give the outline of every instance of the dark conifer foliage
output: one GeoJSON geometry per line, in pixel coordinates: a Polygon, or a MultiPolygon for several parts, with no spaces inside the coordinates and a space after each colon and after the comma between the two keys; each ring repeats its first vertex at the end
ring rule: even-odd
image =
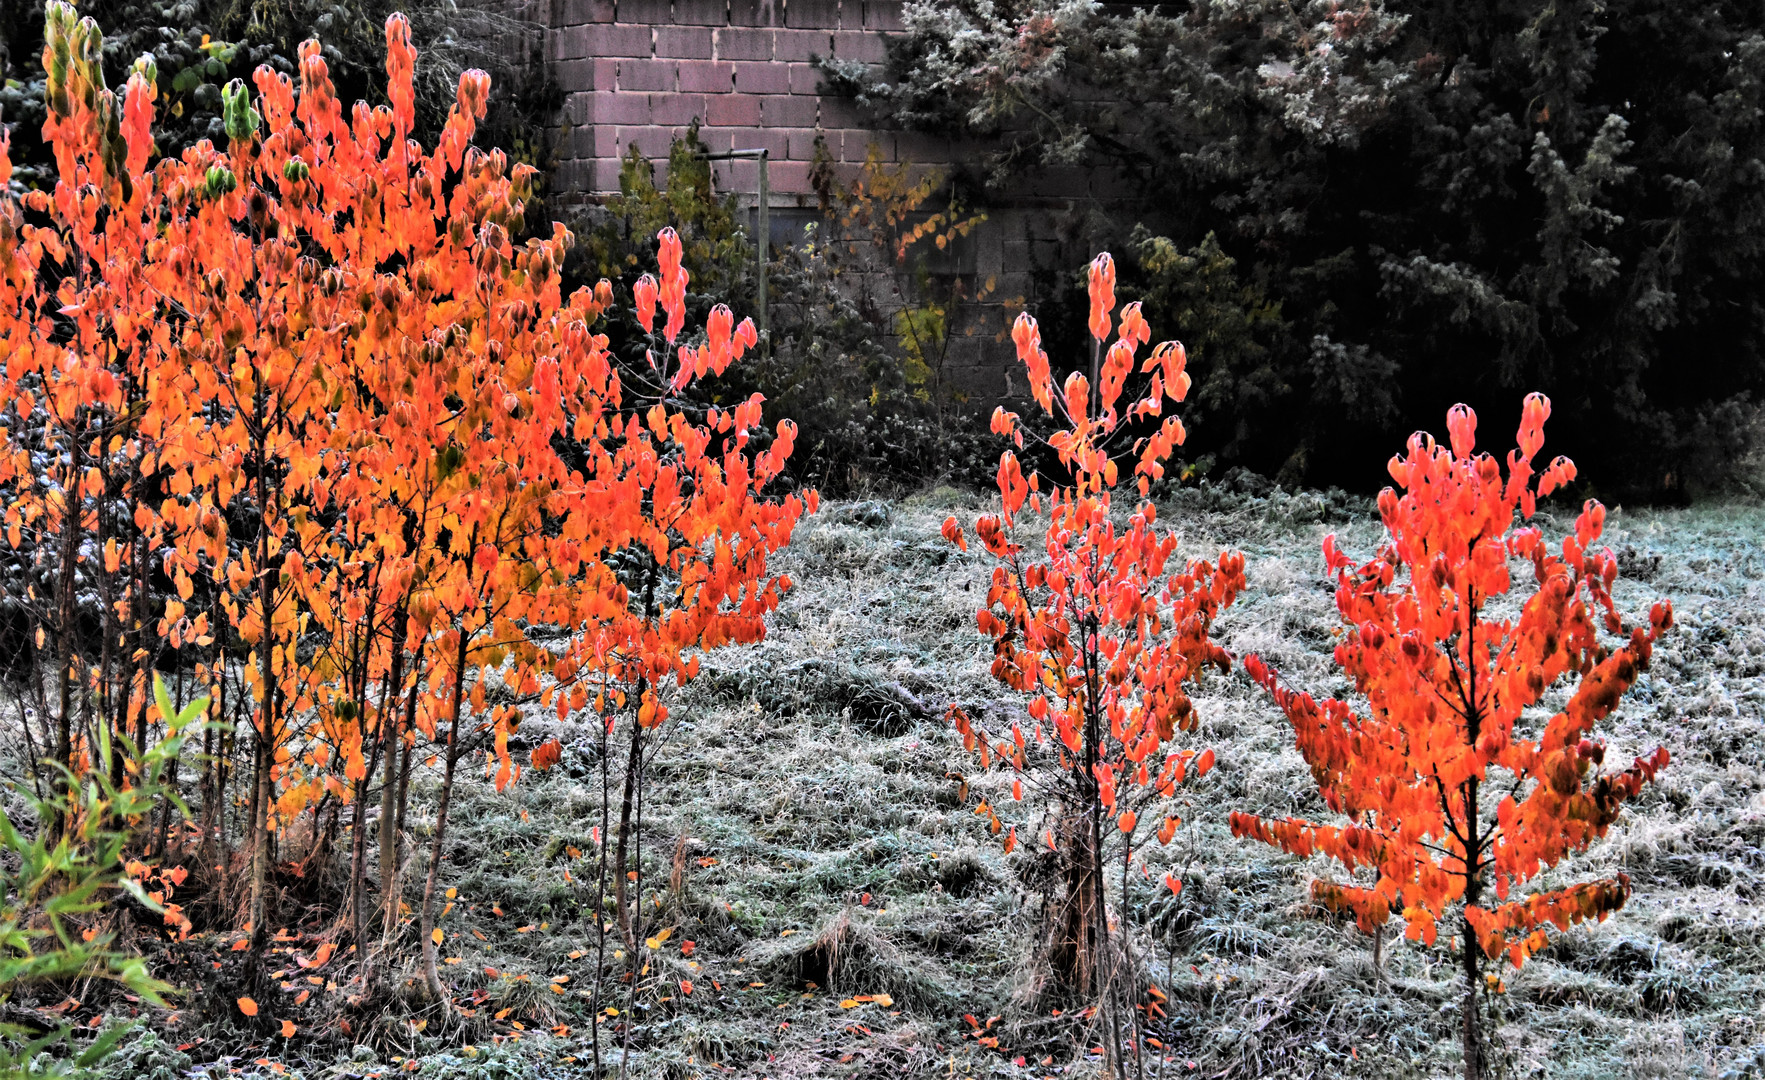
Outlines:
{"type": "Polygon", "coordinates": [[[1117,246],[1141,224],[1144,258],[1123,272],[1148,292],[1153,325],[1194,340],[1194,450],[1289,478],[1377,486],[1390,439],[1461,399],[1508,425],[1517,390],[1544,390],[1560,404],[1553,442],[1623,495],[1677,499],[1708,485],[1744,450],[1765,371],[1758,281],[1765,256],[1765,10],[1751,4],[1660,0],[1357,0],[1202,0],[1137,9],[1072,0],[945,0],[909,4],[908,29],[884,81],[829,64],[850,91],[909,126],[994,136],[989,164],[996,179],[1058,162],[1115,165],[1133,197],[1096,207],[1097,243],[1117,246]]]}

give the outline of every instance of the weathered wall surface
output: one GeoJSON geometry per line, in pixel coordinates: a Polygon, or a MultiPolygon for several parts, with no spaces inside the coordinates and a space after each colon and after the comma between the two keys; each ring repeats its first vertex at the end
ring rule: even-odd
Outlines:
{"type": "MultiPolygon", "coordinates": [[[[900,29],[901,0],[558,0],[551,30],[551,56],[566,96],[564,140],[555,185],[561,191],[588,195],[617,191],[619,158],[633,143],[653,158],[666,155],[670,142],[697,118],[702,137],[713,150],[763,147],[771,151],[771,186],[783,206],[811,193],[809,174],[817,134],[824,138],[835,161],[860,162],[874,141],[886,159],[945,164],[953,159],[948,140],[872,129],[851,102],[821,94],[815,56],[837,56],[875,64],[885,59],[885,35],[900,29]]],[[[720,164],[717,179],[728,191],[754,192],[756,165],[746,162],[720,164]]]]}
{"type": "MultiPolygon", "coordinates": [[[[566,97],[552,192],[559,203],[592,200],[617,191],[621,158],[633,144],[652,160],[666,158],[670,145],[695,119],[710,150],[767,148],[775,237],[784,240],[816,204],[810,174],[817,137],[824,139],[838,173],[854,174],[874,144],[885,162],[940,167],[976,159],[975,149],[923,134],[882,129],[850,101],[822,93],[815,57],[834,56],[875,64],[885,60],[887,36],[902,30],[902,0],[551,0],[548,53],[566,97]]],[[[987,302],[969,306],[953,336],[945,369],[980,405],[1005,390],[1008,347],[997,344],[999,332],[1017,309],[1009,303],[1030,293],[1030,267],[1051,257],[1049,215],[1088,195],[1094,178],[1079,169],[1046,171],[1029,178],[1007,205],[989,207],[989,218],[943,266],[973,291],[990,285],[987,302]]],[[[751,207],[757,190],[757,163],[735,160],[715,164],[716,185],[751,207]]]]}

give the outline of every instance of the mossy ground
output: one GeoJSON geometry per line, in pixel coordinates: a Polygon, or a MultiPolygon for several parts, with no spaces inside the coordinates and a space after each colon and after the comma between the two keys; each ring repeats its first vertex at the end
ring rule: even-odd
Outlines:
{"type": "MultiPolygon", "coordinates": [[[[680,866],[680,888],[646,903],[673,935],[652,962],[655,982],[679,988],[639,1003],[631,1076],[1086,1076],[1098,1072],[1071,1013],[1057,1017],[1034,977],[1036,844],[1005,856],[972,805],[982,795],[1009,803],[1004,779],[973,776],[969,802],[959,805],[955,774],[974,772],[940,713],[949,702],[1002,702],[972,617],[990,567],[984,553],[956,554],[937,535],[945,514],[977,511],[979,498],[944,489],[897,503],[827,506],[777,563],[797,581],[764,645],[719,654],[676,704],[646,806],[645,861],[658,883],[680,866]]],[[[1684,510],[1614,511],[1606,538],[1622,560],[1618,599],[1632,616],[1671,596],[1681,622],[1605,733],[1614,762],[1665,744],[1674,762],[1601,843],[1546,877],[1561,882],[1625,871],[1636,885],[1630,904],[1606,923],[1563,933],[1493,1000],[1497,1075],[1515,1077],[1731,1077],[1765,1075],[1765,552],[1765,509],[1731,501],[1684,510]]],[[[1140,946],[1169,1001],[1156,1030],[1171,1058],[1148,1076],[1436,1077],[1457,1071],[1457,969],[1446,952],[1387,940],[1383,974],[1372,963],[1370,939],[1310,905],[1307,882],[1330,867],[1231,838],[1225,814],[1323,811],[1282,717],[1239,671],[1205,684],[1197,743],[1217,748],[1219,767],[1184,792],[1186,824],[1133,896],[1145,923],[1140,946]],[[1180,898],[1156,887],[1164,863],[1186,881],[1180,898]]],[[[587,984],[595,931],[583,912],[590,831],[599,814],[598,766],[588,730],[532,721],[530,741],[558,733],[573,747],[560,767],[502,792],[467,784],[456,810],[444,880],[460,897],[446,920],[446,979],[481,1004],[471,1020],[419,1029],[390,1012],[370,1049],[331,1026],[284,1039],[242,1032],[198,992],[173,1025],[160,1019],[105,1071],[137,1080],[208,1070],[218,1075],[584,1076],[589,1070],[587,984]]],[[[1370,553],[1381,531],[1366,501],[1317,494],[1251,496],[1204,489],[1184,492],[1163,511],[1190,554],[1244,549],[1251,586],[1218,626],[1233,654],[1262,653],[1295,685],[1326,694],[1346,688],[1330,661],[1334,609],[1318,552],[1323,534],[1336,531],[1351,552],[1370,553]]],[[[291,992],[265,1014],[300,1016],[291,992]]]]}

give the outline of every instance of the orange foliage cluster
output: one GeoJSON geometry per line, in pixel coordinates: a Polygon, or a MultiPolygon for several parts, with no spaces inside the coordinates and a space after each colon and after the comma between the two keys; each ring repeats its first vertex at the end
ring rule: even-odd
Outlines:
{"type": "Polygon", "coordinates": [[[1350,821],[1340,826],[1232,815],[1233,830],[1303,856],[1320,852],[1365,875],[1356,883],[1318,882],[1316,896],[1332,908],[1351,911],[1369,932],[1401,912],[1409,936],[1431,943],[1445,907],[1463,901],[1468,928],[1488,958],[1506,954],[1515,967],[1545,942],[1540,927],[1602,918],[1625,902],[1627,878],[1518,897],[1512,891],[1605,833],[1629,799],[1668,762],[1662,748],[1617,772],[1601,772],[1604,748],[1592,734],[1648,664],[1654,642],[1673,623],[1670,603],[1655,603],[1646,626],[1626,627],[1611,598],[1618,565],[1610,550],[1595,551],[1606,515],[1602,505],[1589,501],[1555,551],[1536,527],[1513,528],[1516,513],[1529,519],[1537,499],[1575,477],[1573,465],[1562,457],[1538,474],[1532,463],[1541,445],[1550,403],[1537,394],[1527,397],[1516,450],[1508,455],[1506,477],[1494,456],[1474,453],[1475,416],[1462,405],[1449,413],[1450,447],[1419,433],[1390,468],[1401,492],[1386,488],[1378,503],[1390,538],[1370,561],[1358,566],[1328,538],[1323,548],[1346,632],[1334,655],[1367,703],[1364,709],[1286,689],[1257,656],[1245,665],[1285,711],[1327,804],[1350,821]],[[1549,719],[1533,722],[1530,712],[1566,677],[1574,688],[1549,719]],[[1491,605],[1511,592],[1516,564],[1530,569],[1534,590],[1519,604],[1491,605]],[[1485,883],[1493,884],[1494,904],[1483,901],[1485,883]]]}
{"type": "MultiPolygon", "coordinates": [[[[488,76],[469,70],[433,149],[412,139],[415,53],[402,15],[387,20],[387,106],[343,106],[316,41],[302,45],[293,77],[260,67],[253,93],[236,81],[225,89],[227,148],[207,143],[150,164],[156,84],[150,58],[137,63],[120,95],[103,85],[98,27],[59,2],[48,9],[49,138],[60,173],[55,188],[0,200],[0,473],[6,537],[15,549],[65,552],[68,573],[110,581],[105,614],[133,653],[80,658],[71,626],[59,625],[66,678],[115,698],[117,731],[155,721],[147,675],[162,648],[184,649],[221,718],[233,707],[256,731],[254,848],[261,865],[262,839],[326,795],[359,801],[374,763],[424,740],[447,749],[448,777],[467,740],[489,749],[499,789],[519,773],[508,743],[525,702],[661,724],[665,686],[693,675],[698,650],[757,639],[788,583],[765,566],[814,497],[762,498],[792,450],[794,427],[784,421],[758,451],[759,396],[695,420],[675,404],[679,390],[726,367],[756,343],[752,323],[717,309],[703,345],[682,345],[686,276],[672,231],[660,234],[661,279],[637,290],[646,325],[660,296],[667,324],[648,371],[624,379],[595,323],[614,298],[607,282],[563,295],[561,271],[573,238],[562,226],[521,241],[536,170],[470,144],[489,92],[488,76]],[[653,560],[672,599],[665,615],[636,597],[619,557],[635,550],[653,560]],[[227,674],[244,678],[250,702],[226,700],[227,674]]],[[[10,168],[0,143],[0,192],[10,168]]]]}
{"type": "MultiPolygon", "coordinates": [[[[1197,724],[1187,689],[1210,666],[1226,669],[1231,658],[1208,638],[1211,624],[1244,586],[1244,556],[1224,551],[1216,562],[1178,560],[1176,534],[1157,530],[1154,504],[1143,497],[1124,523],[1113,514],[1112,493],[1119,479],[1117,457],[1128,443],[1143,494],[1184,435],[1175,416],[1131,442],[1135,420],[1159,417],[1167,403],[1181,402],[1190,384],[1180,343],[1163,342],[1137,365],[1149,378],[1144,395],[1124,404],[1123,393],[1136,367],[1136,351],[1151,338],[1137,302],[1123,308],[1115,342],[1114,262],[1104,253],[1090,266],[1091,328],[1100,357],[1090,376],[1073,371],[1057,394],[1037,324],[1026,312],[1012,332],[1036,402],[1063,427],[1046,439],[1071,481],[1050,485],[1044,507],[1041,475],[1026,476],[1014,451],[1003,453],[997,476],[1003,512],[979,517],[974,532],[998,561],[977,625],[994,642],[993,676],[1027,696],[1030,731],[1014,720],[1006,737],[992,737],[960,709],[951,713],[967,747],[987,767],[997,757],[1036,782],[1053,784],[1099,827],[1108,818],[1131,851],[1146,809],[1171,796],[1190,771],[1204,775],[1214,760],[1213,750],[1171,749],[1176,734],[1197,724]],[[1047,517],[1036,558],[1013,536],[1025,507],[1047,517]]],[[[992,429],[1024,445],[1019,416],[999,410],[992,429]]],[[[1168,843],[1177,824],[1174,816],[1158,815],[1157,837],[1168,843]]],[[[966,548],[966,537],[953,517],[943,527],[946,537],[966,548]]]]}

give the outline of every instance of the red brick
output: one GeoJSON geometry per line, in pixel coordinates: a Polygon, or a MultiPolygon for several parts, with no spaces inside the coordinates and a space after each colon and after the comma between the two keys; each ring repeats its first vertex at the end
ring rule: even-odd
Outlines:
{"type": "Polygon", "coordinates": [[[774,26],[783,24],[783,5],[781,0],[729,0],[728,21],[731,26],[774,26]]]}
{"type": "MultiPolygon", "coordinates": [[[[705,120],[707,109],[705,96],[692,94],[658,93],[650,96],[651,123],[667,126],[686,126],[696,119],[705,120]]],[[[728,100],[726,96],[713,100],[728,100]]]]}
{"type": "Polygon", "coordinates": [[[710,96],[704,98],[706,110],[705,120],[708,124],[718,126],[758,126],[761,122],[761,107],[759,98],[737,94],[710,96]]]}
{"type": "Polygon", "coordinates": [[[656,55],[668,57],[707,59],[713,55],[713,44],[712,31],[706,27],[661,26],[656,29],[656,55]]]}
{"type": "Polygon", "coordinates": [[[677,84],[677,71],[674,62],[637,59],[618,60],[618,76],[617,89],[621,91],[675,91],[677,84]]]}
{"type": "Polygon", "coordinates": [[[739,27],[721,28],[715,32],[717,58],[725,60],[769,60],[773,58],[774,31],[766,29],[755,29],[739,27]]]}
{"type": "Polygon", "coordinates": [[[776,32],[776,41],[772,55],[773,59],[784,61],[808,61],[817,56],[826,56],[832,52],[832,32],[809,30],[781,30],[776,32]]]}
{"type": "Polygon", "coordinates": [[[763,61],[759,62],[734,62],[734,89],[739,93],[762,94],[785,94],[790,92],[791,86],[788,65],[763,61]]]}
{"type": "Polygon", "coordinates": [[[846,60],[856,60],[868,63],[880,63],[887,59],[885,40],[880,34],[863,31],[837,31],[832,34],[834,55],[846,60]]]}
{"type": "Polygon", "coordinates": [[[614,18],[614,6],[612,0],[564,0],[559,24],[567,26],[593,22],[611,22],[614,18]]]}
{"type": "MultiPolygon", "coordinates": [[[[903,5],[902,0],[863,0],[863,24],[866,28],[892,32],[899,32],[905,29],[902,14],[903,5]]],[[[848,0],[856,4],[858,0],[848,0]]]]}
{"type": "Polygon", "coordinates": [[[788,146],[788,133],[763,126],[759,127],[737,127],[715,129],[724,135],[723,141],[729,144],[723,149],[766,149],[774,161],[785,159],[788,146]]]}
{"type": "Polygon", "coordinates": [[[818,119],[817,99],[810,97],[787,95],[770,95],[760,98],[762,122],[769,129],[814,127],[818,119]]]}
{"type": "Polygon", "coordinates": [[[789,91],[795,94],[814,95],[819,92],[822,73],[815,65],[804,63],[792,63],[787,65],[789,74],[789,91]]]}
{"type": "Polygon", "coordinates": [[[666,25],[672,21],[672,9],[671,0],[617,0],[617,21],[624,23],[637,23],[655,25],[666,25]]]}
{"type": "Polygon", "coordinates": [[[733,67],[729,63],[710,60],[688,60],[681,63],[679,69],[679,88],[682,92],[701,93],[730,93],[733,88],[733,67]]]}
{"type": "Polygon", "coordinates": [[[837,29],[840,25],[841,13],[839,0],[788,0],[785,12],[785,26],[815,29],[837,29]]]}
{"type": "Polygon", "coordinates": [[[728,0],[674,0],[673,21],[677,24],[714,26],[721,26],[726,24],[728,0]]]}
{"type": "Polygon", "coordinates": [[[602,24],[590,27],[588,56],[645,57],[652,55],[652,32],[649,26],[615,24],[611,25],[602,24]]]}

